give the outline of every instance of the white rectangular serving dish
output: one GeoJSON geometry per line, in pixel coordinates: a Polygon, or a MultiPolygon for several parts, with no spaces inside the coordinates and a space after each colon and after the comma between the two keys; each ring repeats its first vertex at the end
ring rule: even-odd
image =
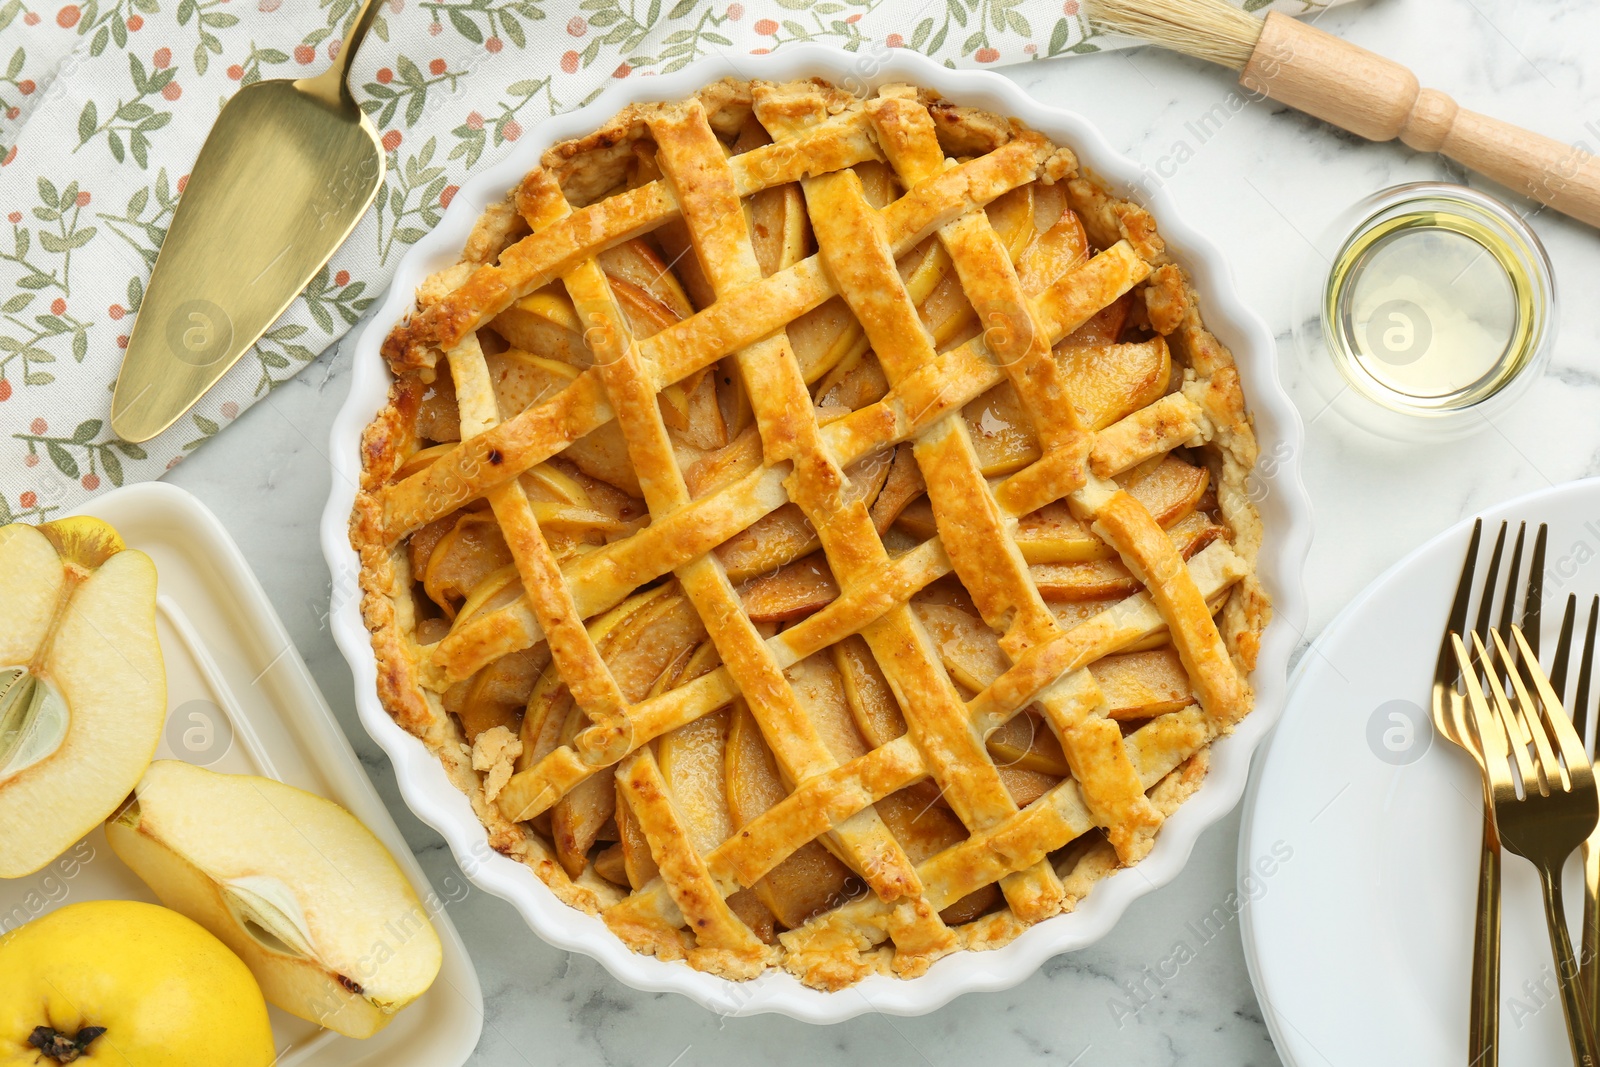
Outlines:
{"type": "MultiPolygon", "coordinates": [[[[443,964],[435,985],[376,1036],[363,1041],[343,1037],[274,1008],[269,1008],[280,1067],[458,1067],[477,1045],[483,1022],[482,991],[459,934],[372,785],[242,554],[213,514],[191,494],[174,486],[153,482],[126,487],[95,499],[86,510],[114,525],[128,545],[150,555],[158,573],[157,625],[167,674],[168,717],[156,758],[181,759],[218,771],[268,776],[335,801],[359,818],[393,854],[426,906],[443,945],[443,964]]],[[[22,879],[0,880],[0,933],[71,902],[110,898],[158,902],[154,894],[112,853],[99,827],[42,870],[22,879]]]]}
{"type": "Polygon", "coordinates": [[[1304,439],[1300,417],[1279,381],[1273,333],[1239,295],[1229,262],[1210,241],[1184,222],[1165,187],[1151,188],[1138,164],[1113,150],[1094,124],[1080,114],[1040,103],[1011,81],[990,71],[952,70],[904,48],[854,52],[807,43],[764,56],[709,57],[668,75],[618,81],[585,108],[545,120],[519,140],[510,155],[462,185],[440,224],[401,258],[390,290],[355,342],[351,392],[331,431],[332,488],[321,526],[323,549],[333,576],[332,633],[353,670],[360,719],[394,762],[401,793],[418,817],[439,831],[474,884],[511,902],[540,936],[557,947],[590,955],[625,984],[641,990],[679,992],[716,1013],[740,1016],[775,1012],[813,1023],[834,1023],[873,1011],[899,1015],[923,1015],[965,992],[1003,990],[1022,982],[1050,956],[1085,947],[1107,934],[1134,900],[1171,881],[1181,871],[1201,833],[1231,811],[1244,790],[1252,751],[1275,722],[1282,707],[1288,658],[1303,633],[1307,611],[1302,573],[1311,542],[1311,513],[1298,467],[1304,439]],[[452,785],[436,757],[390,718],[376,695],[376,663],[360,610],[359,563],[348,539],[348,522],[361,476],[361,433],[385,403],[391,379],[379,349],[390,328],[413,308],[415,288],[430,274],[455,263],[478,216],[518,183],[551,144],[592,132],[629,103],[682,100],[706,85],[726,76],[775,81],[818,76],[859,94],[896,81],[924,86],[953,102],[1013,117],[1076,152],[1086,170],[1151,211],[1173,256],[1192,274],[1209,327],[1234,352],[1262,452],[1250,486],[1268,533],[1257,567],[1275,606],[1252,678],[1257,707],[1230,735],[1213,742],[1211,768],[1202,786],[1165,824],[1148,858],[1100,882],[1075,910],[1038,923],[1000,950],[954,953],[911,981],[874,975],[838,994],[807,988],[788,972],[772,971],[742,984],[630,951],[599,919],[566,906],[526,867],[491,850],[466,797],[452,785]]]}

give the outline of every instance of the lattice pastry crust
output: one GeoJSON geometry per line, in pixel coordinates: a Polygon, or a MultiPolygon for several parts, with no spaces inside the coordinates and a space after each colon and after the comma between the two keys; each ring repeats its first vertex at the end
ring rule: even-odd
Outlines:
{"type": "Polygon", "coordinates": [[[1253,572],[1262,530],[1244,484],[1257,450],[1231,355],[1203,326],[1194,293],[1145,212],[1079,172],[1074,155],[1015,122],[895,85],[863,100],[822,82],[722,82],[681,103],[629,107],[593,135],[559,145],[476,227],[459,264],[430,278],[383,348],[397,380],[364,440],[365,480],[351,524],[385,707],[435,752],[482,819],[491,847],[532,867],[563,901],[602,917],[630,947],[740,980],[777,964],[830,991],[878,971],[912,977],[957,948],[988,949],[1076,903],[1102,875],[1145,856],[1164,819],[1204,778],[1207,745],[1250,710],[1249,673],[1270,608],[1253,572]]]}

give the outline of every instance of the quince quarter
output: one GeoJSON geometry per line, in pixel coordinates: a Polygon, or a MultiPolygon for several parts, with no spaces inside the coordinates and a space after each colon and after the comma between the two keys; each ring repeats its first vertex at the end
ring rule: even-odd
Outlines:
{"type": "Polygon", "coordinates": [[[255,976],[269,1003],[349,1037],[370,1037],[431,986],[442,964],[442,947],[427,911],[385,846],[351,814],[330,801],[268,778],[217,773],[177,761],[153,762],[126,805],[105,825],[108,845],[168,906],[201,924],[242,958],[255,976]]]}
{"type": "Polygon", "coordinates": [[[0,527],[0,877],[17,878],[40,870],[115,809],[145,772],[158,743],[166,705],[165,672],[155,626],[156,570],[148,555],[126,548],[114,529],[100,520],[80,516],[36,527],[18,524],[0,527]]]}

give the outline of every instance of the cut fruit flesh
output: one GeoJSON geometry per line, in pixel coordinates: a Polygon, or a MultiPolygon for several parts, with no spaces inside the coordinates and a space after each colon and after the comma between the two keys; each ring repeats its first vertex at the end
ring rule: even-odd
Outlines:
{"type": "MultiPolygon", "coordinates": [[[[1063,371],[1072,400],[1087,429],[1099,430],[1159,399],[1168,389],[1171,371],[1170,353],[1165,340],[1158,336],[1144,342],[1125,344],[1102,343],[1059,345],[1054,354],[1063,371]]],[[[1035,430],[1010,381],[1000,383],[962,409],[984,476],[1009,474],[1039,459],[1041,454],[1035,430]]]]}
{"type": "Polygon", "coordinates": [[[1038,459],[1041,454],[1031,419],[1024,410],[1013,388],[1008,381],[995,387],[967,405],[962,414],[965,419],[982,475],[988,477],[1009,474],[1038,459]]]}
{"type": "Polygon", "coordinates": [[[864,638],[859,635],[854,635],[832,646],[831,650],[857,728],[871,746],[877,748],[889,743],[904,734],[908,728],[903,713],[864,638]]]}
{"type": "Polygon", "coordinates": [[[685,483],[691,498],[697,499],[726,486],[761,466],[763,457],[761,440],[756,429],[751,427],[740,434],[722,448],[708,454],[685,471],[685,483]]]}
{"type": "Polygon", "coordinates": [[[619,886],[628,886],[627,862],[623,843],[619,840],[597,854],[591,866],[597,875],[619,886]]]}
{"type": "Polygon", "coordinates": [[[561,730],[565,723],[567,707],[572,699],[558,672],[553,669],[546,669],[537,680],[528,700],[519,730],[519,736],[522,743],[522,753],[517,759],[516,770],[520,772],[533,766],[541,759],[559,746],[561,730]]]}
{"type": "Polygon", "coordinates": [[[207,927],[250,966],[270,1003],[349,1036],[370,1037],[431,985],[442,962],[442,948],[423,905],[388,851],[360,822],[338,805],[268,778],[219,774],[176,761],[152,763],[131,801],[105,824],[111,848],[171,907],[207,927]]]}
{"type": "Polygon", "coordinates": [[[979,617],[953,605],[913,601],[913,608],[927,630],[941,659],[956,682],[974,692],[980,691],[1010,666],[1010,661],[1001,648],[997,637],[979,617]]]}
{"type": "Polygon", "coordinates": [[[1074,210],[1067,209],[1034,241],[1017,262],[1019,281],[1026,292],[1042,292],[1054,281],[1086,260],[1089,254],[1088,238],[1081,220],[1074,210]]]}
{"type": "Polygon", "coordinates": [[[625,873],[631,888],[637,890],[656,877],[660,871],[651,853],[647,839],[632,813],[632,809],[621,794],[619,786],[615,805],[616,815],[625,873]]]}
{"type": "Polygon", "coordinates": [[[1069,347],[1089,345],[1107,345],[1117,342],[1127,321],[1132,298],[1130,294],[1126,294],[1107,305],[1071,334],[1064,338],[1062,344],[1069,347]]]}
{"type": "Polygon", "coordinates": [[[1056,501],[1019,519],[1015,537],[1025,561],[1031,564],[1074,563],[1116,558],[1116,551],[1090,530],[1089,526],[1074,516],[1064,501],[1056,501]]]}
{"type": "Polygon", "coordinates": [[[1175,650],[1169,646],[1161,649],[1109,656],[1093,664],[1090,669],[1100,687],[1113,719],[1142,719],[1179,710],[1195,702],[1189,678],[1175,650]]]}
{"type": "Polygon", "coordinates": [[[790,563],[773,573],[748,580],[738,590],[746,614],[755,622],[785,621],[808,615],[832,602],[839,594],[839,588],[823,553],[817,552],[790,563]]]}
{"type": "Polygon", "coordinates": [[[886,532],[908,505],[926,492],[926,486],[911,445],[903,444],[897,447],[883,486],[871,504],[870,515],[875,528],[880,535],[886,532]]]}
{"type": "MultiPolygon", "coordinates": [[[[570,384],[582,372],[582,365],[538,353],[544,349],[530,349],[519,344],[486,360],[501,410],[524,410],[517,403],[533,406],[546,400],[570,384]]],[[[619,424],[611,420],[566,447],[561,453],[562,458],[572,463],[585,474],[615,487],[633,497],[641,496],[636,474],[629,460],[619,424]]]]}
{"type": "MultiPolygon", "coordinates": [[[[913,864],[918,864],[938,853],[967,839],[967,830],[939,797],[938,788],[930,781],[924,781],[905,788],[877,802],[876,809],[913,864]]],[[[948,924],[955,925],[973,920],[1000,902],[1000,894],[997,885],[990,884],[960,899],[939,912],[941,919],[948,924]]]]}
{"type": "MultiPolygon", "coordinates": [[[[1030,574],[1042,598],[1048,602],[1079,600],[1094,600],[1131,595],[1141,588],[1140,583],[1119,559],[1103,559],[1077,563],[1036,564],[1030,568],[1030,574]]],[[[1183,560],[1187,560],[1225,533],[1204,512],[1191,511],[1169,527],[1167,534],[1183,560]]]]}
{"type": "Polygon", "coordinates": [[[456,712],[469,744],[474,743],[479,735],[497,726],[504,726],[513,733],[519,729],[519,722],[538,677],[548,666],[550,658],[547,646],[542,644],[502,657],[479,671],[471,680],[462,706],[456,712]]]}
{"type": "MultiPolygon", "coordinates": [[[[833,906],[845,898],[852,877],[849,869],[815,840],[799,848],[751,888],[784,927],[795,928],[816,912],[833,906]]],[[[776,764],[753,716],[741,702],[735,705],[727,746],[727,793],[734,830],[738,830],[784,799],[789,794],[779,777],[776,764]]]]}
{"type": "MultiPolygon", "coordinates": [[[[696,609],[670,583],[645,594],[646,599],[610,628],[596,644],[625,701],[632,703],[644,698],[664,672],[685,660],[706,635],[696,609]]],[[[556,803],[552,811],[552,825],[558,857],[571,878],[579,876],[588,862],[588,853],[605,823],[615,815],[616,793],[611,772],[591,776],[556,803]]],[[[576,706],[570,707],[562,733],[563,742],[570,743],[590,722],[576,706]]]]}
{"type": "Polygon", "coordinates": [[[450,617],[454,617],[458,609],[475,587],[492,573],[512,565],[512,557],[493,513],[470,511],[463,513],[455,526],[438,541],[429,556],[426,569],[422,576],[423,587],[430,599],[450,617]]]}
{"type": "Polygon", "coordinates": [[[0,782],[54,754],[65,738],[69,724],[69,712],[65,701],[57,688],[46,678],[39,677],[27,667],[0,668],[0,782]]]}
{"type": "Polygon", "coordinates": [[[999,775],[1009,794],[1019,808],[1025,808],[1061,782],[1064,777],[1021,767],[1003,766],[997,768],[999,775]]]}
{"type": "MultiPolygon", "coordinates": [[[[447,442],[422,448],[411,455],[392,477],[392,481],[399,482],[425,469],[454,449],[455,444],[447,442]]],[[[425,437],[438,440],[430,434],[421,434],[425,437]]]]}
{"type": "Polygon", "coordinates": [[[1147,341],[1134,343],[1059,344],[1054,353],[1065,374],[1074,404],[1088,429],[1099,430],[1156,401],[1167,392],[1171,380],[1172,362],[1169,348],[1163,338],[1157,336],[1147,341]]]}
{"type": "Polygon", "coordinates": [[[1030,709],[1016,716],[991,734],[985,744],[998,766],[1034,771],[1058,777],[1065,777],[1070,771],[1058,740],[1038,714],[1030,709]]]}
{"type": "Polygon", "coordinates": [[[867,753],[869,747],[856,725],[848,699],[843,679],[829,651],[823,650],[789,667],[784,673],[796,696],[830,753],[840,765],[867,753]]]}
{"type": "Polygon", "coordinates": [[[684,725],[662,736],[658,743],[657,757],[662,776],[672,795],[676,809],[684,820],[691,842],[697,851],[705,855],[726,839],[732,830],[726,790],[725,757],[730,713],[725,708],[684,725]]]}
{"type": "MultiPolygon", "coordinates": [[[[814,528],[797,505],[789,503],[770,513],[716,548],[715,553],[722,561],[731,581],[740,582],[773,571],[815,550],[821,544],[814,528]]],[[[884,483],[891,465],[889,455],[867,456],[846,470],[847,483],[843,498],[846,505],[862,500],[871,503],[884,483]]]]}
{"type": "MultiPolygon", "coordinates": [[[[686,825],[692,845],[704,855],[728,838],[732,828],[726,789],[726,746],[732,710],[726,706],[665,734],[655,744],[661,774],[686,825]]],[[[685,684],[715,668],[720,660],[715,644],[707,639],[686,658],[681,670],[665,672],[652,689],[652,696],[685,684]]],[[[623,814],[619,807],[619,827],[623,814]]]]}
{"type": "Polygon", "coordinates": [[[801,190],[793,183],[763,190],[747,200],[754,255],[763,278],[804,259],[809,241],[810,229],[801,190]]]}
{"type": "Polygon", "coordinates": [[[148,556],[125,548],[113,528],[97,519],[76,516],[37,528],[17,524],[0,529],[0,754],[0,877],[20,877],[42,868],[113,810],[138,780],[155,752],[165,711],[165,673],[155,626],[156,571],[148,556]]]}
{"type": "Polygon", "coordinates": [[[1121,482],[1129,494],[1145,506],[1157,523],[1166,529],[1195,509],[1204,495],[1209,482],[1209,471],[1169,454],[1164,457],[1139,479],[1130,483],[1125,477],[1121,482]]]}

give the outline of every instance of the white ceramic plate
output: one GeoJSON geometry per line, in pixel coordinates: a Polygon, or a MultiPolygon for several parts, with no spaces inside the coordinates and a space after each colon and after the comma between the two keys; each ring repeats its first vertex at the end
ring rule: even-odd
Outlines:
{"type": "Polygon", "coordinates": [[[765,57],[712,58],[668,76],[622,80],[585,109],[548,120],[519,141],[514,154],[462,187],[439,226],[404,257],[386,299],[356,343],[353,388],[332,430],[333,488],[322,526],[323,545],[334,579],[332,632],[352,666],[362,721],[394,760],[402,792],[418,816],[443,834],[470,878],[514,904],[537,933],[556,946],[590,955],[635,989],[678,991],[714,1011],[742,1015],[773,1011],[811,1022],[836,1022],[871,1010],[911,1016],[925,1013],[968,991],[1005,989],[1027,978],[1048,957],[1085,946],[1104,935],[1133,900],[1177,876],[1200,833],[1232,808],[1242,794],[1253,749],[1275,720],[1282,702],[1288,658],[1303,628],[1307,609],[1300,575],[1310,543],[1310,513],[1299,473],[1302,423],[1279,383],[1272,334],[1237,295],[1230,267],[1209,241],[1183,223],[1162,189],[1146,196],[1136,184],[1142,173],[1079,114],[1041,105],[1009,80],[989,72],[951,71],[905,49],[864,55],[807,45],[765,57]],[[1233,735],[1215,744],[1208,781],[1165,826],[1153,852],[1137,868],[1104,880],[1075,911],[1040,924],[999,951],[954,954],[912,982],[876,977],[832,995],[805,988],[784,972],[740,984],[630,952],[598,920],[566,907],[526,868],[491,851],[466,799],[450,785],[437,761],[388,717],[375,695],[375,663],[359,611],[356,558],[347,541],[347,522],[359,477],[359,434],[384,403],[390,379],[378,349],[389,328],[411,309],[414,289],[429,273],[454,263],[474,222],[489,203],[500,200],[552,143],[588,133],[629,102],[679,100],[723,76],[777,80],[819,75],[860,91],[893,81],[930,87],[952,101],[1015,117],[1078,152],[1083,164],[1123,194],[1146,202],[1174,254],[1192,274],[1210,327],[1235,353],[1262,446],[1263,463],[1253,484],[1268,531],[1259,571],[1275,602],[1277,619],[1266,633],[1256,674],[1257,708],[1233,735]]]}
{"type": "MultiPolygon", "coordinates": [[[[157,621],[167,676],[169,713],[156,758],[181,759],[218,771],[271,777],[336,801],[360,819],[390,850],[427,906],[444,948],[443,966],[434,987],[375,1036],[364,1041],[346,1038],[273,1008],[270,1012],[280,1067],[448,1067],[464,1063],[478,1042],[484,1009],[477,977],[458,934],[371,783],[244,558],[214,515],[189,492],[155,481],[121,489],[95,499],[87,511],[114,524],[129,546],[150,554],[158,573],[157,621]]],[[[69,903],[95,899],[132,899],[157,902],[155,895],[113,854],[99,828],[32,877],[0,881],[0,933],[69,903]]]]}
{"type": "MultiPolygon", "coordinates": [[[[1301,661],[1287,710],[1252,780],[1240,846],[1241,896],[1256,898],[1243,912],[1246,957],[1278,1050],[1292,1066],[1466,1063],[1467,1003],[1481,818],[1477,772],[1467,756],[1432,731],[1427,710],[1434,665],[1470,534],[1469,519],[1422,546],[1383,575],[1337,617],[1301,661]]],[[[1501,1063],[1508,1067],[1570,1063],[1536,875],[1529,863],[1508,854],[1503,861],[1503,965],[1501,991],[1501,1063]]],[[[1480,583],[1500,520],[1515,522],[1530,523],[1522,573],[1538,522],[1549,522],[1544,601],[1543,648],[1547,667],[1568,593],[1580,597],[1580,627],[1590,598],[1600,588],[1600,479],[1560,485],[1486,511],[1478,568],[1480,583]]],[[[1567,870],[1566,903],[1575,924],[1581,912],[1581,883],[1575,860],[1567,870]]]]}

